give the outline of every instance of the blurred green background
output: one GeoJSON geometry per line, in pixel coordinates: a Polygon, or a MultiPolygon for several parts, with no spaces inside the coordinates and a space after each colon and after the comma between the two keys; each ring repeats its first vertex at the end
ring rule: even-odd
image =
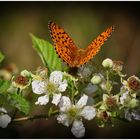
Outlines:
{"type": "MultiPolygon", "coordinates": [[[[140,57],[140,16],[139,12],[140,8],[140,2],[72,2],[68,2],[0,2],[0,50],[6,55],[5,65],[9,63],[13,62],[17,65],[20,70],[26,69],[31,70],[35,70],[39,66],[43,66],[43,65],[39,57],[35,51],[32,47],[31,37],[30,39],[29,33],[32,33],[37,36],[47,40],[52,43],[49,33],[48,28],[48,21],[51,20],[55,22],[65,29],[65,30],[79,47],[84,48],[91,43],[91,41],[107,28],[112,25],[115,25],[115,31],[112,35],[103,46],[99,54],[94,58],[96,63],[101,63],[103,59],[108,57],[114,60],[120,60],[124,62],[125,67],[125,71],[129,76],[134,74],[140,77],[140,63],[139,65],[140,57]]],[[[6,129],[0,129],[0,137],[3,138],[74,138],[68,128],[64,127],[60,124],[57,124],[56,120],[53,118],[47,121],[41,120],[25,123],[21,125],[16,125],[10,126],[6,129]]],[[[140,137],[139,134],[140,126],[140,122],[122,123],[118,123],[115,127],[103,128],[98,128],[95,122],[91,122],[85,123],[86,129],[86,133],[85,138],[136,138],[140,137]]]]}

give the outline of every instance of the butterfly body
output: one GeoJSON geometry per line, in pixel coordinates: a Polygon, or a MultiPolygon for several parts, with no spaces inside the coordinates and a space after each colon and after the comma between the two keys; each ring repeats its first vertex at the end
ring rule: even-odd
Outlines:
{"type": "Polygon", "coordinates": [[[99,52],[100,48],[106,40],[109,37],[113,30],[113,26],[112,26],[105,31],[101,34],[95,39],[92,42],[87,48],[83,49],[79,48],[75,45],[73,41],[69,36],[64,30],[64,29],[59,26],[55,23],[53,22],[49,22],[48,26],[50,31],[51,36],[54,43],[55,49],[57,53],[63,61],[64,61],[71,67],[79,67],[87,62],[91,59],[99,52]]]}

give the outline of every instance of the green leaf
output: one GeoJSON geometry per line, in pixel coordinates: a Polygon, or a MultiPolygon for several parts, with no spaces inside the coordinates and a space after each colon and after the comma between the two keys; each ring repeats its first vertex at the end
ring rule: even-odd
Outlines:
{"type": "Polygon", "coordinates": [[[7,102],[7,94],[1,94],[0,92],[0,106],[3,106],[4,104],[4,107],[7,102]]]}
{"type": "Polygon", "coordinates": [[[5,80],[1,80],[0,78],[0,93],[2,93],[6,92],[10,85],[11,84],[7,81],[5,80]]]}
{"type": "Polygon", "coordinates": [[[32,41],[33,43],[33,47],[38,53],[42,60],[44,65],[50,70],[50,72],[54,70],[62,70],[62,63],[60,59],[59,59],[57,54],[56,53],[54,48],[49,42],[34,36],[34,35],[31,34],[32,41]]]}
{"type": "Polygon", "coordinates": [[[0,51],[0,63],[4,60],[4,56],[0,51]]]}
{"type": "Polygon", "coordinates": [[[28,101],[23,97],[19,94],[14,93],[10,93],[8,94],[8,98],[10,105],[11,105],[15,107],[21,111],[22,112],[26,114],[28,114],[30,109],[30,107],[28,101]]]}

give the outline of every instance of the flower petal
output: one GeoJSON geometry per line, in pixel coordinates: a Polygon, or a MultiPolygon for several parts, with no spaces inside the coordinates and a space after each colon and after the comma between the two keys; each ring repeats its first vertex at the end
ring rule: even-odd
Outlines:
{"type": "Polygon", "coordinates": [[[103,94],[103,101],[105,102],[109,97],[109,95],[105,94],[103,94]]]}
{"type": "Polygon", "coordinates": [[[46,105],[49,101],[49,95],[46,95],[39,97],[37,102],[34,103],[37,105],[46,105]]]}
{"type": "Polygon", "coordinates": [[[56,105],[60,102],[61,96],[62,96],[61,93],[59,94],[53,94],[53,98],[52,103],[56,105]]]}
{"type": "Polygon", "coordinates": [[[140,120],[140,112],[137,110],[133,110],[132,113],[131,113],[134,120],[140,120]]]}
{"type": "Polygon", "coordinates": [[[68,85],[67,82],[67,80],[63,80],[65,81],[61,82],[58,88],[58,89],[60,92],[64,92],[66,89],[68,85]]]}
{"type": "Polygon", "coordinates": [[[89,95],[90,95],[97,91],[98,90],[98,86],[96,85],[94,85],[92,84],[90,82],[84,90],[84,92],[88,94],[89,95]]]}
{"type": "Polygon", "coordinates": [[[62,96],[61,100],[60,101],[59,108],[60,106],[60,111],[65,112],[71,107],[71,102],[69,98],[70,97],[62,96]]]}
{"type": "Polygon", "coordinates": [[[72,122],[72,119],[71,121],[67,114],[60,114],[60,116],[59,114],[57,118],[58,122],[58,123],[62,123],[64,125],[68,127],[72,122]]]}
{"type": "Polygon", "coordinates": [[[1,107],[0,110],[0,112],[5,113],[7,113],[7,110],[5,108],[1,107]]]}
{"type": "Polygon", "coordinates": [[[60,71],[53,71],[50,76],[50,81],[54,83],[59,85],[61,82],[63,77],[63,73],[60,71]]]}
{"type": "Polygon", "coordinates": [[[42,94],[46,92],[45,89],[46,83],[42,81],[38,80],[34,80],[32,83],[32,89],[35,94],[42,94]]]}
{"type": "Polygon", "coordinates": [[[124,104],[124,103],[128,96],[129,92],[127,90],[125,93],[124,92],[120,98],[120,103],[123,104],[124,104]]]}
{"type": "Polygon", "coordinates": [[[124,114],[125,112],[125,119],[129,120],[127,121],[132,121],[132,115],[130,111],[129,110],[125,110],[124,114]]]}
{"type": "Polygon", "coordinates": [[[6,115],[1,115],[0,118],[0,127],[5,128],[6,128],[11,121],[11,117],[9,115],[5,114],[6,115]]]}
{"type": "Polygon", "coordinates": [[[85,119],[89,120],[93,119],[96,115],[96,111],[94,107],[90,106],[88,106],[84,107],[85,108],[81,111],[80,115],[84,117],[85,119]]]}
{"type": "Polygon", "coordinates": [[[75,120],[72,127],[71,131],[75,137],[76,136],[78,138],[83,137],[85,134],[85,129],[82,122],[83,121],[75,120]]]}
{"type": "Polygon", "coordinates": [[[76,105],[77,108],[81,108],[85,106],[87,104],[88,96],[84,94],[79,100],[76,105]]]}

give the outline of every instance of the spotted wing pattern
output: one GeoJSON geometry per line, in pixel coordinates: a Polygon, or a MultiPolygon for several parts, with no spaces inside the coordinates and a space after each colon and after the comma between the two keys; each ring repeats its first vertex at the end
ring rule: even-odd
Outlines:
{"type": "Polygon", "coordinates": [[[71,38],[69,36],[64,30],[64,29],[59,26],[55,23],[53,22],[49,22],[48,25],[50,32],[51,37],[53,42],[54,42],[54,44],[56,51],[61,58],[63,60],[70,66],[72,67],[73,66],[74,56],[74,52],[76,53],[78,49],[71,38]]]}
{"type": "Polygon", "coordinates": [[[76,46],[73,41],[69,36],[64,30],[64,29],[59,26],[55,23],[53,22],[49,22],[48,26],[50,31],[50,34],[55,46],[56,51],[61,58],[63,60],[71,67],[78,67],[89,61],[91,59],[98,53],[100,49],[103,44],[111,34],[113,32],[114,28],[113,26],[110,27],[96,38],[86,49],[80,49],[77,47],[76,46]]]}
{"type": "Polygon", "coordinates": [[[101,47],[108,38],[112,33],[114,30],[114,26],[109,27],[106,31],[103,32],[95,39],[93,41],[85,50],[85,54],[81,59],[79,63],[79,66],[82,65],[87,62],[95,56],[99,51],[101,47]]]}

